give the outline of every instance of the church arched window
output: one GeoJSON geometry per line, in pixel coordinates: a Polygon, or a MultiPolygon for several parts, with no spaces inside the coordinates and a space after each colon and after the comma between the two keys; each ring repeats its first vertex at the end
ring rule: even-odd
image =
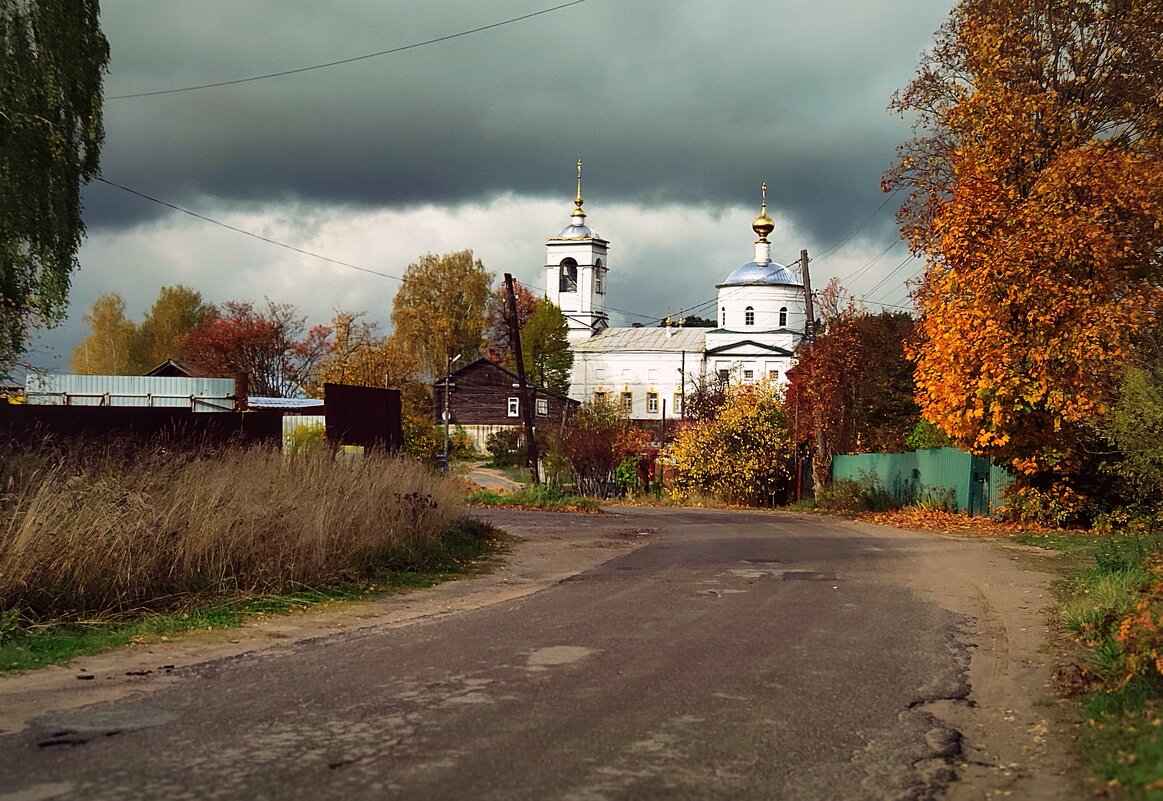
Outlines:
{"type": "Polygon", "coordinates": [[[755,323],[755,313],[753,307],[749,306],[745,310],[745,325],[749,326],[753,326],[755,323]]]}
{"type": "Polygon", "coordinates": [[[559,276],[559,292],[577,292],[577,284],[578,266],[576,261],[571,258],[566,258],[560,263],[559,276]]]}
{"type": "Polygon", "coordinates": [[[604,294],[605,290],[605,269],[601,259],[595,259],[594,268],[594,290],[596,294],[604,294]]]}
{"type": "Polygon", "coordinates": [[[786,327],[788,319],[788,311],[787,307],[781,307],[779,314],[779,327],[786,327]]]}
{"type": "Polygon", "coordinates": [[[721,326],[724,327],[726,326],[726,311],[725,307],[721,307],[721,326]]]}

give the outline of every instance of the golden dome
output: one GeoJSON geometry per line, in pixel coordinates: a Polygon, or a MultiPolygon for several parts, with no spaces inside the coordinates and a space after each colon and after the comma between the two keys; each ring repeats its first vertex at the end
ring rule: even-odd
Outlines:
{"type": "Polygon", "coordinates": [[[767,242],[767,237],[774,229],[774,221],[767,215],[766,208],[766,182],[761,185],[762,202],[760,215],[753,220],[752,227],[758,236],[760,242],[767,242]]]}

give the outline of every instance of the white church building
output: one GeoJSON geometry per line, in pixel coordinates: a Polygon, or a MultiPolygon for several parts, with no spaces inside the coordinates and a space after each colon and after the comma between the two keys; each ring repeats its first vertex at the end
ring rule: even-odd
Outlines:
{"type": "Polygon", "coordinates": [[[610,327],[606,309],[609,242],[587,225],[581,194],[581,164],[579,160],[577,193],[569,224],[546,242],[546,285],[548,298],[560,307],[569,324],[569,337],[574,355],[569,397],[582,401],[601,399],[617,402],[635,421],[682,417],[685,393],[700,376],[716,376],[724,381],[755,382],[765,378],[782,383],[793,362],[793,350],[803,336],[806,321],[804,284],[798,271],[772,261],[769,236],[775,225],[766,212],[766,184],[763,188],[761,211],[751,226],[758,237],[754,245],[754,259],[731,271],[717,287],[718,328],[691,328],[669,324],[659,327],[610,327]]]}

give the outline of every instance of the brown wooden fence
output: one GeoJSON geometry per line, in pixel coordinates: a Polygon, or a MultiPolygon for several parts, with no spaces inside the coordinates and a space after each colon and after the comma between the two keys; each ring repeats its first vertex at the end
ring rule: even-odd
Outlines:
{"type": "Polygon", "coordinates": [[[177,443],[217,444],[231,441],[248,442],[264,442],[279,446],[282,441],[282,414],[280,410],[236,412],[197,412],[180,408],[72,406],[13,404],[0,398],[0,435],[17,440],[29,440],[49,436],[61,438],[120,437],[158,438],[177,443]]]}
{"type": "MultiPolygon", "coordinates": [[[[49,436],[61,438],[120,437],[160,438],[175,444],[214,444],[230,442],[282,444],[282,423],[284,411],[280,409],[254,409],[246,411],[195,412],[185,408],[49,405],[17,404],[0,397],[0,437],[18,440],[31,440],[49,436]]],[[[327,384],[324,389],[328,441],[335,445],[359,445],[396,451],[403,445],[400,394],[398,390],[327,384]]]]}

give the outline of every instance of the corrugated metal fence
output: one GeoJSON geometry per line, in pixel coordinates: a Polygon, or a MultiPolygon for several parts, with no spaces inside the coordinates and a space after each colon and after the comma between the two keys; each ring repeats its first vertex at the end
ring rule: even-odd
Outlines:
{"type": "Polygon", "coordinates": [[[227,378],[208,378],[28,373],[25,394],[28,404],[40,405],[171,408],[183,408],[196,412],[214,412],[233,411],[236,407],[235,380],[227,378]]]}
{"type": "Polygon", "coordinates": [[[924,501],[951,500],[958,510],[971,515],[991,515],[1002,506],[1001,494],[1013,481],[1004,468],[991,464],[988,459],[966,453],[954,448],[941,448],[902,453],[873,453],[832,457],[832,479],[872,480],[903,505],[924,501]]]}

